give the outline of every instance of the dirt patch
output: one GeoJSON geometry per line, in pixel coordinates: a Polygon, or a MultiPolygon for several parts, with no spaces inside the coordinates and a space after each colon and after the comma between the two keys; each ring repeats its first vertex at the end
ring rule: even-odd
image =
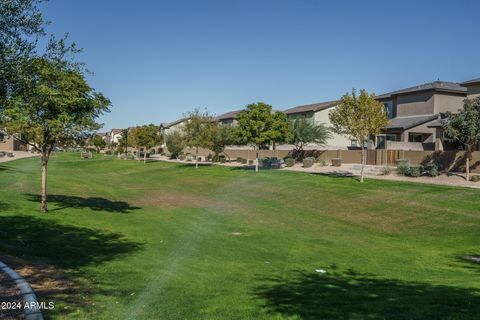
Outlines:
{"type": "MultiPolygon", "coordinates": [[[[74,292],[85,291],[85,288],[80,288],[67,276],[63,270],[53,267],[50,265],[40,262],[33,263],[22,259],[10,256],[2,255],[0,259],[2,261],[24,278],[27,283],[32,287],[37,297],[38,302],[44,302],[47,304],[50,302],[54,302],[56,310],[52,312],[58,312],[58,303],[62,302],[70,305],[74,304],[76,306],[87,302],[81,301],[69,301],[70,299],[64,297],[72,297],[74,292]]],[[[41,312],[48,316],[49,310],[45,310],[41,312]]]]}
{"type": "Polygon", "coordinates": [[[0,308],[0,319],[8,319],[6,320],[15,319],[25,319],[23,309],[18,308],[22,306],[23,300],[22,294],[18,288],[13,280],[4,272],[0,271],[0,304],[2,304],[2,308],[0,308]]]}
{"type": "Polygon", "coordinates": [[[140,206],[156,206],[169,209],[173,208],[184,207],[193,208],[204,207],[209,206],[214,204],[214,201],[208,198],[192,194],[184,193],[180,192],[162,191],[156,191],[154,192],[147,192],[133,201],[134,204],[140,206]]]}
{"type": "Polygon", "coordinates": [[[242,204],[216,198],[213,196],[209,197],[190,193],[167,191],[156,191],[154,192],[147,192],[132,201],[136,205],[141,207],[144,206],[154,206],[166,209],[183,208],[207,208],[229,210],[239,209],[245,206],[242,204]]]}

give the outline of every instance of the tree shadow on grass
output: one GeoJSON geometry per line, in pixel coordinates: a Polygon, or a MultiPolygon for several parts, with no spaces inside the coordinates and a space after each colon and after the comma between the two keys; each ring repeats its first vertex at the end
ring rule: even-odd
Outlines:
{"type": "Polygon", "coordinates": [[[81,267],[99,264],[123,257],[142,249],[143,244],[125,239],[121,234],[86,228],[60,224],[54,221],[36,217],[19,215],[0,217],[0,259],[21,273],[36,292],[39,301],[52,301],[67,308],[57,307],[52,310],[43,310],[44,315],[48,318],[57,314],[63,317],[71,313],[75,313],[77,309],[90,309],[95,296],[108,296],[125,294],[121,292],[99,289],[105,283],[114,287],[115,285],[102,278],[94,280],[98,287],[92,287],[90,276],[86,275],[81,271],[81,267]]]}
{"type": "Polygon", "coordinates": [[[0,218],[0,252],[25,259],[41,259],[57,267],[73,269],[90,264],[98,264],[141,249],[141,244],[126,240],[120,233],[111,233],[98,230],[60,224],[54,221],[27,216],[5,216],[0,218]]]}
{"type": "Polygon", "coordinates": [[[266,278],[261,279],[265,284],[255,289],[255,295],[265,301],[264,307],[270,312],[303,319],[478,319],[480,312],[480,290],[443,286],[437,286],[423,283],[377,278],[371,275],[351,272],[345,274],[335,273],[324,274],[301,272],[295,272],[292,278],[287,279],[278,277],[266,278]]]}
{"type": "MultiPolygon", "coordinates": [[[[100,211],[124,213],[128,213],[134,210],[141,209],[138,207],[132,206],[128,203],[124,201],[114,201],[107,199],[99,197],[83,197],[64,195],[57,195],[53,194],[47,196],[47,200],[49,203],[53,203],[59,206],[50,210],[51,211],[55,211],[64,209],[69,208],[87,208],[94,211],[100,211]]],[[[31,201],[41,203],[41,196],[34,194],[25,194],[30,202],[31,201]]]]}

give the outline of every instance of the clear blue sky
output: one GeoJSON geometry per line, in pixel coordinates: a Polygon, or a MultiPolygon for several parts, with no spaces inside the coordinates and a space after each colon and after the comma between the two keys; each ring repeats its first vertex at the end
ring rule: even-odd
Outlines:
{"type": "Polygon", "coordinates": [[[89,80],[95,88],[108,96],[113,102],[112,112],[101,119],[105,124],[105,129],[171,121],[196,107],[206,107],[211,112],[217,114],[241,108],[249,103],[261,101],[271,104],[277,109],[284,109],[298,105],[336,99],[353,87],[381,93],[435,80],[461,81],[480,77],[480,1],[314,1],[292,0],[192,1],[52,0],[42,6],[46,18],[53,21],[47,30],[58,35],[68,31],[71,37],[85,52],[79,57],[96,74],[89,80]]]}

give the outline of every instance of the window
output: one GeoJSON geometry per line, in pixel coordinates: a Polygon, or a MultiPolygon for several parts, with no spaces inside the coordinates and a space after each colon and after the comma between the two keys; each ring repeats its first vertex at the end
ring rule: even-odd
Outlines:
{"type": "Polygon", "coordinates": [[[392,119],[394,115],[393,114],[393,102],[391,101],[388,101],[384,102],[385,109],[387,113],[388,119],[392,119]]]}
{"type": "Polygon", "coordinates": [[[351,140],[351,147],[357,147],[358,145],[358,144],[357,140],[351,140]]]}
{"type": "Polygon", "coordinates": [[[411,142],[422,142],[423,140],[423,136],[422,134],[414,133],[409,133],[408,141],[411,142]]]}

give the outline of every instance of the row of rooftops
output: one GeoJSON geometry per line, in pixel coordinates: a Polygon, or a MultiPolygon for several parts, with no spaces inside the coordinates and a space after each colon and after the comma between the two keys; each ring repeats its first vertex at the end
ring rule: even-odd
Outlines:
{"type": "MultiPolygon", "coordinates": [[[[382,100],[383,101],[388,100],[400,95],[432,91],[459,94],[467,94],[467,87],[471,85],[480,84],[480,78],[474,79],[459,83],[444,81],[435,81],[395,91],[376,96],[378,100],[382,100]]],[[[338,100],[330,101],[297,106],[283,111],[286,115],[309,112],[316,112],[331,108],[338,104],[338,100]]],[[[216,117],[216,120],[221,121],[234,120],[242,110],[236,110],[234,111],[227,112],[216,117]]],[[[161,124],[161,128],[169,128],[180,123],[184,122],[187,118],[182,118],[175,121],[161,124]]],[[[399,128],[404,128],[405,126],[401,123],[392,123],[395,121],[391,121],[388,126],[399,128]]],[[[429,120],[433,120],[433,116],[429,116],[429,120]]],[[[417,119],[421,122],[425,121],[425,119],[417,119]]],[[[116,131],[121,129],[112,129],[116,131]]]]}

